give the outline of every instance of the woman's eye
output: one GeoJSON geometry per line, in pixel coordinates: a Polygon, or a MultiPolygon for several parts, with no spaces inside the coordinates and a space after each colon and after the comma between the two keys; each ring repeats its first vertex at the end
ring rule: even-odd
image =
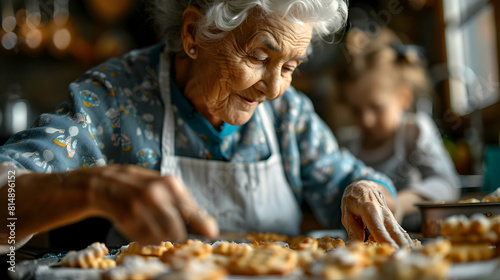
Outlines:
{"type": "Polygon", "coordinates": [[[300,64],[300,62],[292,61],[290,61],[288,62],[282,66],[283,67],[281,68],[287,72],[291,72],[293,73],[297,68],[300,64]]]}
{"type": "Polygon", "coordinates": [[[256,57],[255,56],[251,56],[252,59],[259,62],[263,62],[267,59],[266,58],[256,57]]]}

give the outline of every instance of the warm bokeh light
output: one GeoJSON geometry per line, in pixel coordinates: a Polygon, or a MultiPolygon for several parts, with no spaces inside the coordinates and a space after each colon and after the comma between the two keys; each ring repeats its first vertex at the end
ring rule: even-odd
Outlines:
{"type": "Polygon", "coordinates": [[[26,23],[31,27],[36,27],[40,25],[41,21],[41,15],[38,13],[31,13],[27,15],[26,19],[26,23]]]}
{"type": "Polygon", "coordinates": [[[61,9],[56,12],[58,13],[54,15],[53,20],[56,25],[61,26],[62,26],[68,21],[69,17],[69,11],[66,9],[61,9]]]}
{"type": "Polygon", "coordinates": [[[133,1],[131,0],[109,0],[105,1],[99,0],[89,0],[85,1],[92,13],[98,17],[101,21],[110,23],[114,22],[128,13],[132,7],[133,1]]]}
{"type": "Polygon", "coordinates": [[[21,9],[17,11],[15,15],[16,20],[16,24],[19,26],[22,26],[26,24],[26,19],[27,13],[26,9],[21,9]]]}
{"type": "Polygon", "coordinates": [[[54,32],[53,37],[53,42],[55,47],[60,50],[65,50],[70,45],[71,41],[71,33],[65,28],[61,28],[54,32]]]}
{"type": "Polygon", "coordinates": [[[41,44],[43,40],[43,36],[42,32],[38,29],[30,29],[25,36],[25,42],[30,48],[34,49],[38,48],[41,44]]]}

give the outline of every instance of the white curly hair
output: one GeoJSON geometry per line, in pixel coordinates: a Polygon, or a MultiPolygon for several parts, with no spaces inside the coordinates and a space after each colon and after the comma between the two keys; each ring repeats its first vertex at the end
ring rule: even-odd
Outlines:
{"type": "Polygon", "coordinates": [[[216,40],[221,38],[244,22],[250,11],[256,8],[260,8],[264,15],[277,15],[293,22],[313,24],[313,41],[338,31],[344,26],[347,18],[347,0],[151,0],[151,11],[159,32],[166,44],[169,51],[173,53],[183,53],[181,31],[183,12],[189,6],[194,6],[200,9],[202,16],[196,28],[206,39],[216,40]]]}

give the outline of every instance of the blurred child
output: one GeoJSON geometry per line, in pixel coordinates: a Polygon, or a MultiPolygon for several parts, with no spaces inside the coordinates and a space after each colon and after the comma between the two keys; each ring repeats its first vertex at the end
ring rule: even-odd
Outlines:
{"type": "Polygon", "coordinates": [[[382,27],[375,36],[364,33],[358,29],[351,30],[346,39],[346,44],[349,55],[346,67],[340,69],[338,77],[342,99],[352,112],[353,120],[359,130],[359,135],[349,138],[344,145],[356,156],[375,169],[385,173],[392,179],[398,191],[398,210],[396,216],[406,230],[418,231],[420,224],[418,209],[413,203],[428,201],[452,201],[458,199],[459,180],[452,162],[444,147],[439,131],[431,118],[425,113],[420,112],[414,113],[410,112],[415,96],[429,90],[429,82],[423,61],[419,56],[417,47],[403,45],[392,31],[382,27]]]}

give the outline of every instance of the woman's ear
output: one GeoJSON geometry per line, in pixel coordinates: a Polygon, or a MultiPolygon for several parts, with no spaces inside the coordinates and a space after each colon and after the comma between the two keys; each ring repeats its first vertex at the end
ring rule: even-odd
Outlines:
{"type": "Polygon", "coordinates": [[[199,9],[193,6],[188,6],[183,13],[181,33],[181,39],[183,44],[183,48],[185,52],[190,58],[195,59],[197,58],[198,50],[198,46],[196,40],[196,25],[199,20],[201,16],[199,9]]]}

